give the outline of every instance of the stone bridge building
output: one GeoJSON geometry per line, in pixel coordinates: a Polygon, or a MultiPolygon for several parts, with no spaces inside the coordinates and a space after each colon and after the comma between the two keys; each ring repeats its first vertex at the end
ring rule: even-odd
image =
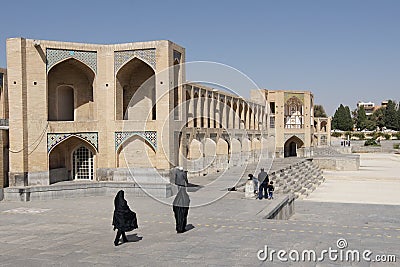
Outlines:
{"type": "Polygon", "coordinates": [[[200,175],[223,170],[230,166],[259,161],[261,157],[312,156],[312,147],[319,145],[329,145],[330,119],[313,118],[313,96],[311,92],[299,91],[252,90],[250,100],[220,90],[185,81],[185,48],[167,40],[121,44],[103,45],[12,38],[7,40],[7,79],[5,70],[0,70],[1,90],[1,116],[6,120],[2,123],[3,175],[1,186],[49,185],[60,181],[75,180],[119,181],[128,179],[130,168],[142,174],[155,170],[166,175],[173,166],[184,166],[193,175],[200,175]]]}

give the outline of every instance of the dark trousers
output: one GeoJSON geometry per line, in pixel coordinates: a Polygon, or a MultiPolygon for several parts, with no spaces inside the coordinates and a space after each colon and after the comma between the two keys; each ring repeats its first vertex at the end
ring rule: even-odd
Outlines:
{"type": "Polygon", "coordinates": [[[115,241],[113,242],[118,243],[121,236],[122,234],[122,238],[124,242],[127,242],[128,240],[126,236],[124,231],[118,230],[116,235],[115,240],[115,241]]]}
{"type": "Polygon", "coordinates": [[[265,181],[261,183],[259,187],[259,190],[258,195],[259,199],[262,199],[263,197],[263,190],[264,192],[264,197],[267,198],[268,198],[267,191],[267,189],[268,181],[265,181]]]}

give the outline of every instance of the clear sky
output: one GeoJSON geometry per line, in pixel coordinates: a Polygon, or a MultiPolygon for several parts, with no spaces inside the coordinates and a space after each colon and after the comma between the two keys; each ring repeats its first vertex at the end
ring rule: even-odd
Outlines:
{"type": "MultiPolygon", "coordinates": [[[[168,39],[186,48],[186,61],[206,60],[223,63],[238,69],[255,81],[259,87],[271,89],[310,90],[314,93],[316,104],[323,104],[328,114],[332,116],[340,102],[354,109],[358,100],[379,102],[386,99],[400,100],[400,0],[356,0],[230,1],[96,1],[75,0],[61,1],[33,1],[3,1],[0,6],[0,66],[6,67],[5,46],[6,38],[12,37],[94,43],[116,43],[168,39]]],[[[248,92],[240,91],[244,97],[248,97],[248,92]]]]}

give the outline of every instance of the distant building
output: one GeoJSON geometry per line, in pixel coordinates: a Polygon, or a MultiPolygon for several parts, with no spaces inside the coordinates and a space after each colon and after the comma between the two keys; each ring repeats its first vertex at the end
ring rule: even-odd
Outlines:
{"type": "Polygon", "coordinates": [[[366,114],[368,116],[372,115],[374,111],[376,108],[375,104],[372,102],[363,102],[359,101],[357,104],[357,109],[358,109],[362,106],[363,106],[366,114]]]}

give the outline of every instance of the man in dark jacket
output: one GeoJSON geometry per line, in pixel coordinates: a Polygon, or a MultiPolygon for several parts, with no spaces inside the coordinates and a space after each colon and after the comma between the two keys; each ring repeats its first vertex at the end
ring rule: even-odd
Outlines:
{"type": "Polygon", "coordinates": [[[264,168],[259,169],[261,170],[259,174],[258,173],[259,186],[259,190],[258,195],[259,199],[262,199],[263,197],[263,190],[264,192],[264,198],[268,198],[267,192],[267,188],[269,181],[268,175],[264,170],[264,168]]]}
{"type": "Polygon", "coordinates": [[[179,186],[182,186],[187,187],[188,185],[187,173],[183,170],[183,167],[179,167],[177,171],[176,169],[175,176],[175,184],[179,186]]]}

